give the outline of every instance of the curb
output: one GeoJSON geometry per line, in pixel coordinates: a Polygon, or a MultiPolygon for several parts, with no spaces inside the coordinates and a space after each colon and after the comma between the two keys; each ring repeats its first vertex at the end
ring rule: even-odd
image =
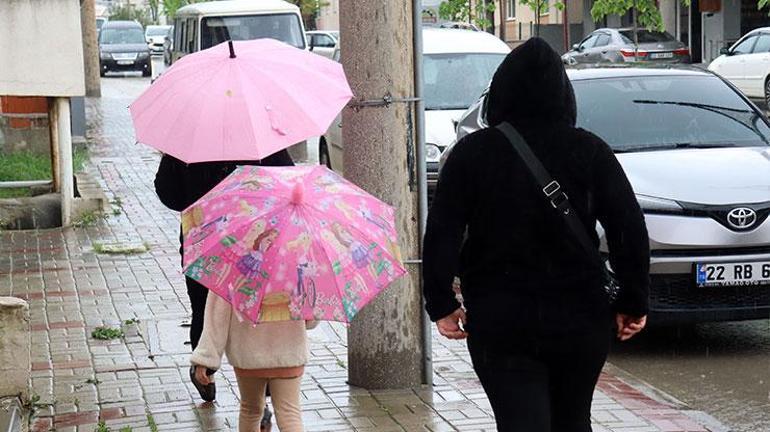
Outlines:
{"type": "MultiPolygon", "coordinates": [[[[709,432],[730,432],[731,429],[709,414],[702,411],[694,410],[684,402],[665,392],[655,387],[651,384],[612,364],[607,362],[604,369],[603,374],[613,378],[624,384],[638,393],[639,395],[664,409],[673,410],[688,418],[692,422],[701,426],[709,432]]],[[[633,411],[642,411],[639,415],[647,420],[657,420],[645,416],[647,410],[639,410],[640,407],[629,406],[625,407],[633,411]]],[[[608,391],[613,398],[617,398],[613,391],[608,391]]],[[[619,404],[623,404],[622,400],[617,399],[619,404]]],[[[690,429],[685,428],[686,431],[690,429]]]]}

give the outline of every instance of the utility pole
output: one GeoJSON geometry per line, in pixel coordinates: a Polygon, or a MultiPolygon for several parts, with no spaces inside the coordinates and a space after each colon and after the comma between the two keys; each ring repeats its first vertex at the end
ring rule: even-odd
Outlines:
{"type": "Polygon", "coordinates": [[[97,41],[95,9],[95,0],[81,0],[81,27],[83,51],[85,79],[86,96],[97,97],[101,97],[100,78],[99,53],[97,41]]]}
{"type": "Polygon", "coordinates": [[[563,27],[564,45],[564,52],[568,52],[570,49],[570,31],[569,12],[568,10],[569,6],[567,0],[563,0],[562,5],[563,3],[563,21],[564,29],[563,27]]]}
{"type": "Polygon", "coordinates": [[[506,33],[507,29],[507,0],[500,0],[500,25],[499,36],[502,41],[507,43],[507,37],[506,33]]]}
{"type": "Polygon", "coordinates": [[[350,326],[348,336],[349,384],[370,389],[405,388],[419,385],[422,381],[423,333],[421,318],[422,303],[419,287],[419,267],[414,265],[419,253],[416,153],[413,129],[415,125],[413,59],[412,0],[340,0],[341,60],[356,98],[343,112],[344,171],[346,177],[369,192],[396,208],[396,221],[402,254],[410,274],[389,287],[355,317],[350,326]],[[391,99],[385,104],[383,98],[391,99]]]}

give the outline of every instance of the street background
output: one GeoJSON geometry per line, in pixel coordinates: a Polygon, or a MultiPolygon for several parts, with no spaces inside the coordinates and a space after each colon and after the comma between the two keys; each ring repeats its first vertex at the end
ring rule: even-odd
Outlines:
{"type": "MultiPolygon", "coordinates": [[[[215,404],[201,403],[187,375],[189,356],[185,323],[190,313],[178,255],[178,215],[164,208],[155,195],[152,182],[160,155],[135,142],[127,107],[149,84],[149,79],[131,75],[114,75],[102,79],[102,98],[87,98],[88,136],[91,161],[86,170],[98,180],[113,203],[114,214],[90,226],[61,229],[0,233],[0,295],[18,296],[30,301],[33,336],[33,390],[40,397],[34,431],[93,431],[100,418],[116,430],[126,424],[136,430],[234,430],[238,412],[237,385],[229,365],[217,374],[218,396],[215,404]],[[94,252],[98,244],[129,246],[146,243],[150,251],[135,255],[108,255],[94,252]],[[127,334],[124,340],[98,341],[89,335],[99,325],[123,326],[127,334]]],[[[768,321],[697,326],[689,329],[651,329],[635,341],[616,347],[596,392],[592,414],[596,432],[713,431],[756,432],[770,430],[770,334],[768,321]]],[[[464,343],[433,337],[434,388],[391,391],[369,391],[347,385],[347,332],[343,325],[325,323],[311,334],[311,355],[303,385],[303,413],[308,431],[495,430],[490,407],[474,373],[464,343]]],[[[309,141],[310,159],[317,158],[317,142],[309,141]]],[[[162,60],[155,59],[155,74],[163,70],[162,60]]]]}

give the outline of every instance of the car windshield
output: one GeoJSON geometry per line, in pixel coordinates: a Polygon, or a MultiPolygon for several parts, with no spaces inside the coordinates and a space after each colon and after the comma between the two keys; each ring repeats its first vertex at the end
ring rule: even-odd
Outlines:
{"type": "Polygon", "coordinates": [[[763,118],[733,90],[718,78],[710,76],[678,76],[672,77],[651,76],[623,78],[597,79],[573,81],[577,104],[577,125],[602,137],[617,152],[624,152],[671,149],[689,147],[730,147],[767,146],[770,141],[770,128],[763,118]]]}
{"type": "Polygon", "coordinates": [[[164,36],[169,33],[169,28],[167,27],[151,27],[147,29],[146,34],[148,36],[164,36]]]}
{"type": "MultiPolygon", "coordinates": [[[[675,41],[673,36],[665,32],[659,32],[640,29],[641,30],[637,30],[638,43],[658,43],[675,41]]],[[[619,32],[624,42],[628,44],[634,44],[634,34],[633,30],[624,30],[619,32]]]]}
{"type": "Polygon", "coordinates": [[[424,56],[424,88],[425,106],[427,110],[464,110],[474,103],[489,83],[495,71],[504,58],[506,54],[476,53],[453,53],[451,54],[428,54],[424,56]]]}
{"type": "Polygon", "coordinates": [[[266,15],[257,15],[226,17],[213,17],[203,18],[201,25],[201,49],[206,49],[228,40],[250,40],[264,38],[272,38],[302,49],[306,48],[299,19],[296,14],[268,14],[266,15]]]}
{"type": "Polygon", "coordinates": [[[144,33],[140,28],[102,28],[100,35],[100,43],[105,45],[126,44],[146,44],[146,41],[144,33]]]}

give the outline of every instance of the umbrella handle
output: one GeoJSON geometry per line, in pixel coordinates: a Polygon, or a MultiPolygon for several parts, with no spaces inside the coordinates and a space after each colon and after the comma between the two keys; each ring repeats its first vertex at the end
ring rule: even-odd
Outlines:
{"type": "Polygon", "coordinates": [[[229,49],[230,53],[230,58],[236,58],[236,55],[234,51],[233,41],[232,40],[228,40],[229,49]]]}

